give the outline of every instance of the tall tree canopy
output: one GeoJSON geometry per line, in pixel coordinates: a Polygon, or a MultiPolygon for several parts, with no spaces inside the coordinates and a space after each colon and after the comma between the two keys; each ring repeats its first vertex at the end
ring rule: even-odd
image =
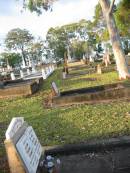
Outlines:
{"type": "Polygon", "coordinates": [[[54,28],[50,28],[47,34],[47,36],[46,38],[48,42],[50,49],[53,49],[55,54],[55,57],[63,58],[64,57],[64,53],[69,46],[69,49],[73,58],[80,58],[83,56],[90,47],[94,49],[96,44],[96,32],[95,34],[92,30],[92,22],[82,19],[82,20],[76,23],[73,23],[59,27],[54,28]],[[89,48],[88,47],[89,45],[89,48]]]}
{"type": "Polygon", "coordinates": [[[5,43],[6,47],[11,50],[15,50],[20,51],[23,59],[24,59],[26,65],[26,54],[25,54],[27,47],[32,40],[33,40],[33,36],[29,33],[29,31],[25,29],[15,28],[8,32],[7,36],[6,34],[5,43]]]}
{"type": "MultiPolygon", "coordinates": [[[[130,76],[127,64],[126,65],[125,55],[122,49],[120,39],[117,28],[114,17],[113,13],[114,11],[114,6],[115,0],[99,0],[99,4],[100,3],[107,26],[109,34],[112,44],[114,55],[116,60],[117,68],[119,73],[119,77],[123,79],[130,77],[130,76]]],[[[54,0],[24,0],[26,6],[32,11],[41,12],[41,9],[46,9],[46,10],[50,8],[51,4],[54,0]]],[[[127,1],[125,0],[123,0],[126,5],[127,1]]]]}
{"type": "Polygon", "coordinates": [[[130,0],[121,0],[117,6],[117,10],[115,14],[116,23],[117,23],[121,36],[130,36],[130,0]]]}

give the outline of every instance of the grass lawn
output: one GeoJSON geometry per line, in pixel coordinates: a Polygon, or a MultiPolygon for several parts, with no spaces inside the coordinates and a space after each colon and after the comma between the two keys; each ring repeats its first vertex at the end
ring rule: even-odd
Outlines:
{"type": "MultiPolygon", "coordinates": [[[[94,86],[104,84],[113,83],[118,81],[118,77],[116,72],[111,72],[100,75],[94,74],[88,75],[84,75],[79,77],[62,80],[61,77],[61,71],[60,67],[56,72],[45,81],[42,89],[36,94],[31,97],[25,98],[21,98],[0,100],[0,137],[2,141],[4,138],[5,131],[12,117],[23,116],[28,123],[33,127],[42,145],[54,145],[68,143],[72,143],[86,140],[94,138],[100,138],[125,134],[130,134],[130,119],[127,115],[128,112],[130,112],[130,103],[126,102],[118,102],[107,104],[89,105],[85,105],[62,108],[48,109],[44,108],[44,100],[47,96],[50,90],[50,82],[55,81],[58,86],[62,91],[76,88],[80,88],[94,86]],[[84,79],[93,78],[98,79],[93,81],[86,80],[84,79]]],[[[4,152],[1,146],[0,155],[4,152]]]]}

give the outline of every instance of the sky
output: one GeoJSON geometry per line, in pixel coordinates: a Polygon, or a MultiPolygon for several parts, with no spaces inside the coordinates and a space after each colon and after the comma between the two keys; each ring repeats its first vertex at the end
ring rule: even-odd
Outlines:
{"type": "Polygon", "coordinates": [[[82,19],[86,19],[88,20],[93,18],[95,5],[97,4],[97,0],[60,0],[58,1],[53,4],[53,10],[52,12],[48,11],[48,12],[44,11],[42,15],[38,16],[37,14],[33,13],[32,13],[27,10],[26,11],[22,9],[22,0],[0,0],[0,42],[3,42],[2,41],[5,36],[11,29],[18,28],[24,29],[24,28],[28,30],[35,36],[40,36],[45,39],[45,36],[49,28],[52,27],[60,26],[66,24],[74,22],[77,22],[82,19]]]}

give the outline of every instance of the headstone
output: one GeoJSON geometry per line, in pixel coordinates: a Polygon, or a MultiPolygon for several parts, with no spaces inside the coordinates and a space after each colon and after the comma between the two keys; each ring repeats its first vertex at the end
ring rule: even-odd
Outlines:
{"type": "Polygon", "coordinates": [[[92,56],[90,56],[89,59],[90,62],[94,62],[94,58],[93,60],[92,56]]]}
{"type": "Polygon", "coordinates": [[[102,72],[100,64],[98,64],[97,67],[97,74],[102,74],[102,72]]]}
{"type": "Polygon", "coordinates": [[[7,140],[11,139],[22,125],[24,122],[24,118],[23,117],[19,117],[17,118],[13,118],[9,126],[8,127],[8,128],[5,135],[7,140]]]}
{"type": "Polygon", "coordinates": [[[46,80],[47,76],[44,69],[42,69],[42,76],[44,80],[45,78],[46,80]]]}
{"type": "Polygon", "coordinates": [[[36,70],[34,66],[32,68],[32,72],[35,73],[36,73],[36,70]]]}
{"type": "Polygon", "coordinates": [[[27,72],[27,74],[30,75],[30,71],[28,67],[27,72]]]}
{"type": "Polygon", "coordinates": [[[3,89],[4,87],[4,82],[2,81],[0,81],[0,89],[3,89]]]}
{"type": "Polygon", "coordinates": [[[22,79],[24,76],[24,74],[22,70],[20,70],[20,75],[22,79]]]}
{"type": "Polygon", "coordinates": [[[49,68],[45,67],[45,73],[48,74],[48,69],[49,68]]]}
{"type": "Polygon", "coordinates": [[[11,78],[11,80],[15,80],[16,79],[14,73],[12,71],[10,74],[11,78]]]}
{"type": "Polygon", "coordinates": [[[66,73],[64,72],[61,74],[63,75],[63,79],[67,78],[66,77],[66,73]]]}
{"type": "Polygon", "coordinates": [[[48,67],[48,74],[50,74],[50,69],[48,65],[47,69],[48,67]]]}
{"type": "Polygon", "coordinates": [[[36,173],[39,163],[40,158],[42,154],[42,147],[32,127],[30,126],[25,122],[23,117],[19,117],[17,118],[13,118],[6,132],[6,136],[5,145],[9,163],[10,171],[12,173],[36,173]]]}
{"type": "Polygon", "coordinates": [[[25,167],[26,166],[25,170],[26,169],[28,173],[36,173],[36,172],[39,162],[42,152],[42,148],[40,143],[39,142],[37,137],[32,127],[30,125],[26,130],[22,137],[19,140],[16,145],[17,150],[24,163],[25,167]]]}
{"type": "Polygon", "coordinates": [[[52,73],[52,67],[50,65],[49,68],[50,73],[52,73]]]}
{"type": "Polygon", "coordinates": [[[56,82],[52,82],[52,92],[53,96],[60,96],[60,92],[57,87],[55,83],[56,82]]]}
{"type": "Polygon", "coordinates": [[[52,66],[53,72],[55,69],[54,65],[53,64],[52,66]]]}

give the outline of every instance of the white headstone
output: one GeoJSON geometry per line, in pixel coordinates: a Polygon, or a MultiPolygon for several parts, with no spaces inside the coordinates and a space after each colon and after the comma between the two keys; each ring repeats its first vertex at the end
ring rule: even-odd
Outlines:
{"type": "Polygon", "coordinates": [[[30,75],[30,71],[31,70],[27,69],[27,74],[30,75]]]}
{"type": "Polygon", "coordinates": [[[11,75],[11,80],[15,80],[16,79],[14,73],[12,71],[10,75],[11,75]]]}
{"type": "Polygon", "coordinates": [[[24,133],[17,143],[16,146],[18,152],[26,168],[26,171],[29,173],[36,173],[39,162],[42,152],[42,147],[32,127],[30,126],[29,126],[24,133]]]}
{"type": "Polygon", "coordinates": [[[48,67],[48,72],[50,75],[50,69],[48,65],[47,69],[48,67]]]}
{"type": "Polygon", "coordinates": [[[44,69],[42,69],[42,75],[43,79],[46,79],[47,77],[44,69]]]}
{"type": "Polygon", "coordinates": [[[20,75],[22,79],[24,76],[24,74],[22,70],[20,70],[20,75]]]}
{"type": "Polygon", "coordinates": [[[52,73],[52,67],[50,65],[49,68],[50,73],[52,73]]]}
{"type": "Polygon", "coordinates": [[[32,72],[35,73],[36,73],[36,70],[34,66],[32,68],[32,72]]]}
{"type": "Polygon", "coordinates": [[[83,55],[83,60],[86,60],[84,53],[83,55]]]}
{"type": "Polygon", "coordinates": [[[53,72],[55,69],[54,65],[53,64],[52,66],[53,72]]]}
{"type": "Polygon", "coordinates": [[[56,94],[57,95],[59,96],[60,94],[60,92],[57,87],[55,83],[56,82],[52,82],[52,87],[56,94]]]}
{"type": "Polygon", "coordinates": [[[90,54],[89,60],[90,62],[94,62],[94,60],[90,54]]]}
{"type": "Polygon", "coordinates": [[[48,74],[48,69],[49,68],[45,67],[45,73],[48,74]]]}
{"type": "Polygon", "coordinates": [[[10,124],[9,125],[5,135],[7,140],[12,138],[16,133],[20,127],[21,127],[24,122],[24,118],[23,117],[19,117],[17,118],[13,118],[10,124]]]}

